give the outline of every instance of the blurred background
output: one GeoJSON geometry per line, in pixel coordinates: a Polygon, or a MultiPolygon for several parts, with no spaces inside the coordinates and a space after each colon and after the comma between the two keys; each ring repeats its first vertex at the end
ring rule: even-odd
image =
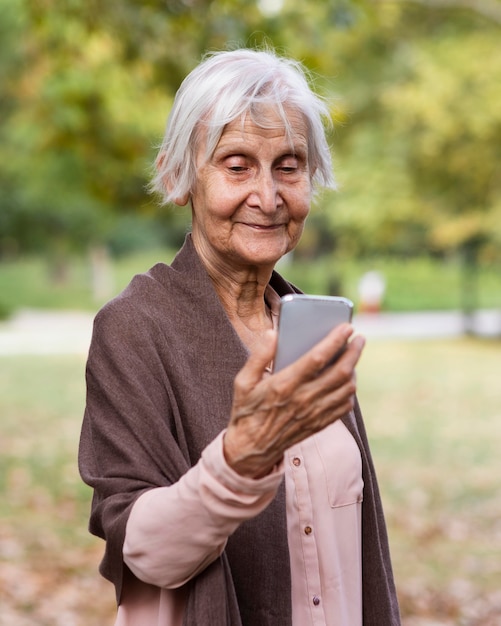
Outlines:
{"type": "Polygon", "coordinates": [[[171,102],[179,84],[207,50],[266,45],[302,61],[310,69],[317,90],[328,98],[334,126],[330,136],[339,190],[319,196],[298,249],[281,263],[280,272],[307,292],[347,295],[356,302],[356,325],[369,339],[359,370],[359,388],[387,512],[395,571],[405,626],[499,626],[501,622],[501,387],[499,383],[501,312],[501,0],[106,0],[0,0],[0,626],[99,626],[113,623],[114,591],[96,572],[103,546],[86,532],[90,493],[77,476],[76,453],[84,402],[84,370],[93,314],[137,273],[160,261],[169,262],[185,236],[190,217],[187,209],[159,208],[146,189],[171,102]]]}

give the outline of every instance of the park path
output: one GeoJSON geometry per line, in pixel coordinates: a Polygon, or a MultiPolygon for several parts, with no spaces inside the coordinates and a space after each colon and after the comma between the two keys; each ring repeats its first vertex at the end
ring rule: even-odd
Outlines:
{"type": "MultiPolygon", "coordinates": [[[[90,343],[94,314],[80,311],[47,311],[23,309],[13,316],[10,320],[0,323],[0,355],[19,354],[86,354],[90,343]]],[[[454,311],[444,312],[357,314],[354,323],[356,330],[370,339],[434,339],[458,337],[465,333],[464,319],[460,312],[454,311]]],[[[486,310],[477,312],[473,319],[473,326],[476,334],[483,336],[501,337],[501,311],[486,310]]]]}

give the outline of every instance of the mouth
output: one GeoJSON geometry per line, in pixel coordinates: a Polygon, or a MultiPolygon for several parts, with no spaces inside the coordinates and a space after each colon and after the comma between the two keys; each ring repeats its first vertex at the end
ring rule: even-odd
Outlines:
{"type": "Polygon", "coordinates": [[[264,232],[270,232],[284,228],[284,224],[272,224],[264,225],[266,224],[246,223],[242,223],[246,226],[254,230],[264,232]]]}

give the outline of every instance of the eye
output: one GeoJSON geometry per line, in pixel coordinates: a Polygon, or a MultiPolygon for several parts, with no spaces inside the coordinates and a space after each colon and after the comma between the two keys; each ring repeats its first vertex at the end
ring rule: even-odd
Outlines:
{"type": "Polygon", "coordinates": [[[248,165],[244,156],[240,155],[231,155],[226,157],[224,161],[226,167],[230,172],[238,174],[245,173],[248,169],[248,165]]]}
{"type": "Polygon", "coordinates": [[[298,171],[299,167],[299,162],[296,156],[287,155],[278,162],[277,166],[277,170],[286,175],[294,174],[298,171]]]}

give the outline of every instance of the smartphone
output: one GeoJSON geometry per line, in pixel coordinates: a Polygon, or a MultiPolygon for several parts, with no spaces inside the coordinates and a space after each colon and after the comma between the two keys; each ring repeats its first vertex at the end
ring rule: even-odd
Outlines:
{"type": "Polygon", "coordinates": [[[278,327],[278,342],[273,371],[277,372],[296,360],[320,341],[336,326],[345,322],[351,322],[353,310],[353,303],[348,299],[344,297],[297,294],[289,294],[281,297],[278,327]]]}

